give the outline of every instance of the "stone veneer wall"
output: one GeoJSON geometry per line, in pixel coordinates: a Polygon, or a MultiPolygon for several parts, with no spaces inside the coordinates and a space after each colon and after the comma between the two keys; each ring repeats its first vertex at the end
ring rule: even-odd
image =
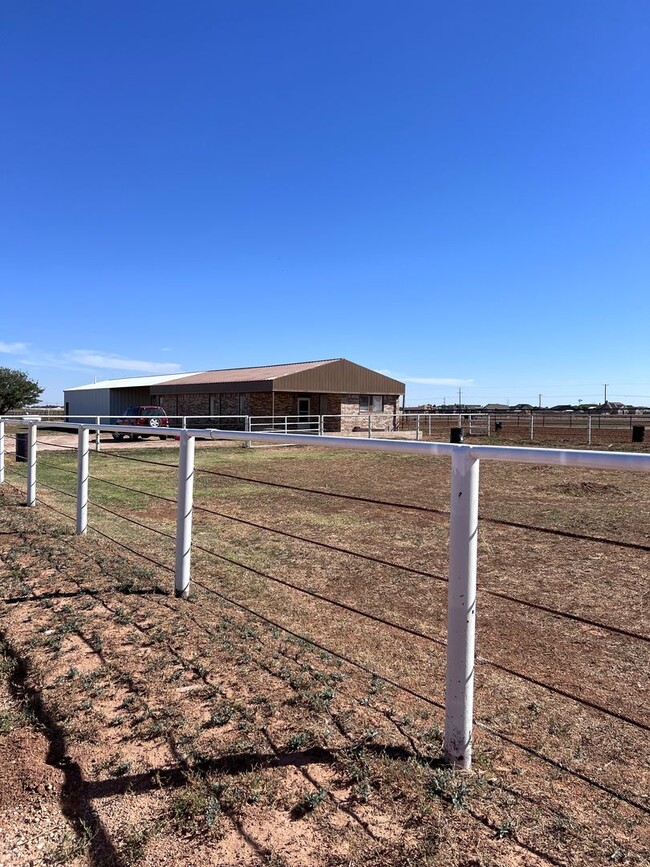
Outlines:
{"type": "Polygon", "coordinates": [[[399,398],[395,396],[384,396],[384,413],[359,413],[359,403],[360,395],[341,395],[341,412],[342,417],[341,422],[341,433],[352,433],[367,429],[369,415],[371,419],[371,431],[386,431],[394,429],[395,415],[397,411],[399,398]]]}

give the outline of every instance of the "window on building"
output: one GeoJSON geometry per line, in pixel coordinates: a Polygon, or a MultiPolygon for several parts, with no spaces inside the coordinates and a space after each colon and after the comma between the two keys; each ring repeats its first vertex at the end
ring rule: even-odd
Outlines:
{"type": "Polygon", "coordinates": [[[360,412],[383,412],[384,406],[384,399],[382,395],[360,395],[359,402],[359,408],[360,412]]]}

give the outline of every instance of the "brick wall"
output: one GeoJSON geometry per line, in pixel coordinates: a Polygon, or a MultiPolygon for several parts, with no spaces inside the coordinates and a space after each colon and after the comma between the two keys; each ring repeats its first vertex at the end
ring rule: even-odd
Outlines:
{"type": "MultiPolygon", "coordinates": [[[[164,407],[168,415],[178,417],[172,423],[180,425],[182,416],[208,416],[212,413],[213,419],[193,419],[189,422],[192,427],[205,427],[216,426],[226,429],[244,429],[244,421],[220,419],[217,416],[271,416],[274,408],[276,416],[297,416],[298,396],[310,396],[310,414],[314,416],[321,415],[321,394],[310,394],[279,392],[274,396],[269,392],[245,393],[241,405],[239,393],[174,395],[152,396],[154,402],[164,407]]],[[[348,433],[367,429],[368,413],[359,413],[359,395],[325,394],[325,415],[337,417],[325,420],[325,432],[336,432],[348,433]],[[347,414],[351,417],[339,420],[338,416],[347,414]]],[[[385,396],[384,401],[384,414],[371,413],[372,430],[391,430],[393,415],[398,405],[398,397],[385,396]]]]}

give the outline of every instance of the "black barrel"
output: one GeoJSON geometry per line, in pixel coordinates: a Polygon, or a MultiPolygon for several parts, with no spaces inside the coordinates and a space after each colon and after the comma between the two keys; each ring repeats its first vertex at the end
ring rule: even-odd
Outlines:
{"type": "Polygon", "coordinates": [[[644,441],[645,433],[645,427],[641,425],[637,425],[632,427],[632,443],[640,443],[644,441]]]}
{"type": "Polygon", "coordinates": [[[20,431],[16,433],[16,447],[15,458],[16,462],[27,462],[28,450],[28,432],[24,431],[20,431]]]}
{"type": "Polygon", "coordinates": [[[450,443],[463,443],[463,429],[460,427],[451,427],[450,430],[450,443]]]}

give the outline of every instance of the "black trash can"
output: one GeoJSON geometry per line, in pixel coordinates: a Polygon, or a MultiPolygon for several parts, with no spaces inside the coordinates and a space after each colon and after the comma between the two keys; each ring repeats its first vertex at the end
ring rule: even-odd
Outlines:
{"type": "Polygon", "coordinates": [[[24,431],[20,431],[16,433],[16,447],[15,458],[16,462],[27,462],[28,452],[28,432],[24,431]]]}
{"type": "Polygon", "coordinates": [[[641,425],[637,425],[632,427],[632,443],[639,443],[644,442],[645,432],[645,427],[641,425]]]}
{"type": "Polygon", "coordinates": [[[460,427],[452,427],[450,430],[450,443],[463,443],[463,429],[460,427]]]}

